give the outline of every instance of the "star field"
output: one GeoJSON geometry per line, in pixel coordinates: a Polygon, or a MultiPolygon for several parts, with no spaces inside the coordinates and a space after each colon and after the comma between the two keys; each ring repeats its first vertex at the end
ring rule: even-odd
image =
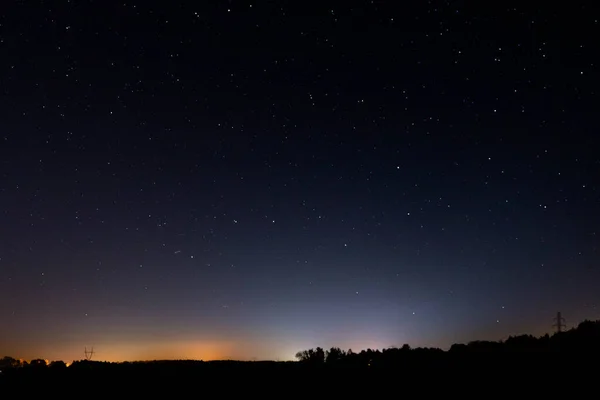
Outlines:
{"type": "Polygon", "coordinates": [[[0,353],[22,358],[80,359],[85,346],[95,346],[99,359],[199,358],[292,359],[296,351],[310,347],[378,348],[399,345],[447,347],[455,342],[550,331],[554,312],[561,310],[568,323],[598,317],[599,142],[597,136],[599,22],[590,3],[471,5],[450,1],[406,2],[362,1],[306,3],[288,2],[97,2],[89,1],[10,2],[0,12],[0,305],[0,353]]]}

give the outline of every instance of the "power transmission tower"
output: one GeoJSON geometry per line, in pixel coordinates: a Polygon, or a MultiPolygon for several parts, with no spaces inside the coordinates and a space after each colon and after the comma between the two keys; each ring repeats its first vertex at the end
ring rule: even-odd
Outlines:
{"type": "Polygon", "coordinates": [[[91,361],[92,358],[95,352],[93,346],[89,352],[87,349],[87,347],[85,347],[84,353],[86,361],[91,361]]]}
{"type": "Polygon", "coordinates": [[[566,327],[565,320],[565,318],[561,316],[561,312],[557,312],[557,314],[555,318],[554,317],[555,324],[552,326],[556,328],[556,332],[559,333],[563,331],[566,327]]]}

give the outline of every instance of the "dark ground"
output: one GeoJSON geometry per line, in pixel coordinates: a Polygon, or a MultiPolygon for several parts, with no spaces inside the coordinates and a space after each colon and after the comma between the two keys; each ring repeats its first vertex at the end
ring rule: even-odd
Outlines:
{"type": "Polygon", "coordinates": [[[535,354],[502,356],[481,354],[457,359],[448,358],[435,362],[412,362],[404,365],[374,366],[309,365],[297,362],[220,362],[170,361],[116,364],[102,363],[84,363],[66,368],[31,368],[2,373],[0,385],[5,393],[23,394],[27,399],[35,393],[46,395],[99,397],[134,398],[181,395],[199,397],[227,397],[244,395],[266,397],[303,396],[318,397],[358,397],[391,396],[395,397],[441,395],[460,395],[488,398],[506,391],[517,397],[536,397],[543,393],[551,394],[557,390],[565,394],[579,388],[594,392],[599,369],[597,365],[598,357],[594,354],[565,355],[535,354]]]}

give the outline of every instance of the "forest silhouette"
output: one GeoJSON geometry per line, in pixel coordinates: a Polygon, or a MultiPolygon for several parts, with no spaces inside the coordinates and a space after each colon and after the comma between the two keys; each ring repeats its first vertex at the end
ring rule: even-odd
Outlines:
{"type": "MultiPolygon", "coordinates": [[[[308,376],[316,382],[324,384],[330,379],[344,379],[352,386],[337,391],[347,390],[349,394],[362,384],[385,383],[384,376],[395,377],[407,383],[426,379],[431,383],[440,380],[459,386],[464,379],[481,384],[502,381],[504,385],[525,385],[538,382],[534,377],[542,377],[545,381],[569,376],[581,378],[596,371],[596,361],[600,351],[600,321],[585,320],[573,329],[539,337],[528,335],[512,336],[502,341],[475,341],[464,344],[456,344],[446,351],[436,348],[412,348],[408,345],[380,350],[368,349],[356,352],[335,347],[325,350],[321,347],[299,351],[296,355],[297,361],[280,362],[270,361],[193,361],[187,360],[122,362],[116,363],[85,360],[75,361],[69,365],[62,361],[49,362],[40,358],[26,362],[10,357],[0,359],[0,387],[35,387],[45,390],[59,390],[85,384],[104,390],[132,390],[139,394],[139,390],[173,387],[181,388],[190,387],[201,381],[209,386],[222,382],[234,382],[240,379],[249,382],[239,387],[235,385],[225,388],[231,393],[250,386],[271,385],[296,385],[308,376]]],[[[437,390],[434,385],[419,390],[437,390]]]]}

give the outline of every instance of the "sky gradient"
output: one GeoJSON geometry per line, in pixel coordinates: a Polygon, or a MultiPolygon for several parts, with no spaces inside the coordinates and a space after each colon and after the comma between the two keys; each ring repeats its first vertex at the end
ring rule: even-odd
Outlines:
{"type": "Polygon", "coordinates": [[[597,135],[599,22],[586,6],[489,4],[466,6],[460,2],[387,1],[301,2],[246,2],[224,2],[65,2],[7,2],[0,13],[0,356],[73,360],[83,358],[84,347],[95,346],[95,359],[112,361],[181,358],[200,359],[292,359],[297,351],[316,346],[360,349],[409,345],[443,347],[476,339],[501,339],[513,334],[551,332],[554,314],[560,310],[571,327],[586,318],[598,320],[599,141],[597,135]]]}

